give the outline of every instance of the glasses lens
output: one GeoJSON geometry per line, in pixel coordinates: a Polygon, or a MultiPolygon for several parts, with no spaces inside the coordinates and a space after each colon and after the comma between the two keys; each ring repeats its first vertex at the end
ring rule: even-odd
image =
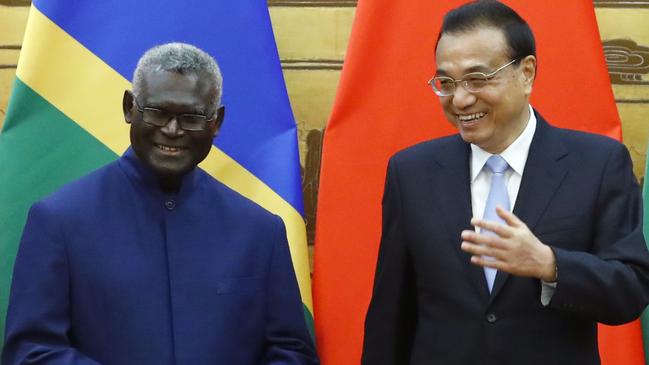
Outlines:
{"type": "Polygon", "coordinates": [[[465,88],[469,91],[474,92],[478,92],[482,90],[488,83],[489,79],[485,75],[481,74],[468,74],[463,79],[465,88]]]}
{"type": "Polygon", "coordinates": [[[205,129],[207,119],[205,116],[199,115],[188,114],[178,115],[178,120],[182,129],[190,131],[199,131],[205,129]]]}
{"type": "Polygon", "coordinates": [[[437,77],[432,80],[431,84],[434,90],[438,95],[443,96],[447,96],[453,94],[455,90],[455,83],[453,79],[445,77],[437,77]]]}
{"type": "Polygon", "coordinates": [[[143,121],[149,124],[157,126],[165,126],[170,119],[171,119],[171,115],[161,110],[149,108],[144,108],[142,112],[142,117],[143,121]]]}

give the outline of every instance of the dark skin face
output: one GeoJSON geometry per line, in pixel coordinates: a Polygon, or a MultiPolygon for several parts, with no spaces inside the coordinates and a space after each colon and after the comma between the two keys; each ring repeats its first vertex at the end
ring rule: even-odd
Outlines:
{"type": "Polygon", "coordinates": [[[194,74],[182,74],[164,71],[156,71],[145,74],[142,90],[137,99],[137,104],[142,108],[155,108],[178,114],[202,114],[213,120],[202,131],[186,131],[181,129],[176,117],[172,118],[166,126],[160,127],[148,124],[142,120],[142,115],[135,104],[134,95],[129,91],[124,92],[123,109],[126,122],[131,124],[130,133],[131,145],[138,158],[158,176],[161,187],[165,190],[177,190],[184,175],[190,171],[207,156],[211,148],[213,139],[220,129],[224,115],[224,107],[222,106],[216,110],[209,110],[209,106],[214,97],[211,91],[211,83],[204,77],[194,74]]]}

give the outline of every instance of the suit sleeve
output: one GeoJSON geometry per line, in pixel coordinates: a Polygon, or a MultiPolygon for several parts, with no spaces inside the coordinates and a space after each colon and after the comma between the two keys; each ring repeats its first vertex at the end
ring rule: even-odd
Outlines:
{"type": "Polygon", "coordinates": [[[366,318],[362,359],[362,365],[400,365],[409,363],[416,318],[416,295],[415,278],[413,274],[404,232],[403,209],[400,195],[399,180],[396,164],[393,159],[389,163],[383,199],[382,226],[382,233],[376,270],[373,292],[366,318]]]}
{"type": "Polygon", "coordinates": [[[284,225],[281,219],[277,218],[274,240],[274,247],[271,260],[268,279],[268,302],[266,328],[267,349],[263,365],[317,365],[319,362],[313,341],[306,324],[303,306],[291,258],[284,225]]]}
{"type": "Polygon", "coordinates": [[[550,303],[552,308],[573,312],[603,323],[615,325],[631,321],[638,317],[649,301],[649,256],[642,233],[642,205],[639,187],[633,174],[631,159],[624,145],[617,144],[605,164],[600,183],[593,223],[593,238],[590,252],[569,251],[554,247],[558,271],[558,285],[550,303]]]}
{"type": "Polygon", "coordinates": [[[69,293],[69,270],[66,257],[64,237],[54,215],[47,208],[44,203],[37,203],[30,209],[15,263],[13,279],[7,315],[5,342],[2,357],[2,365],[34,364],[99,365],[92,360],[72,347],[69,336],[71,328],[69,293]]]}

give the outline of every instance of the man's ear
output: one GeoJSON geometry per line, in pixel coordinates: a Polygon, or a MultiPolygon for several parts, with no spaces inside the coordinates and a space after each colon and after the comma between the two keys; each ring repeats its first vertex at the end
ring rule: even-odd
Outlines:
{"type": "Polygon", "coordinates": [[[131,91],[127,90],[125,90],[123,98],[123,111],[125,120],[127,124],[131,123],[133,119],[134,96],[131,91]]]}
{"type": "Polygon", "coordinates": [[[216,136],[222,125],[224,119],[225,111],[225,105],[224,107],[223,105],[218,108],[216,112],[216,116],[213,127],[212,128],[212,132],[213,136],[216,136]]]}
{"type": "Polygon", "coordinates": [[[536,57],[532,55],[529,55],[521,60],[521,65],[520,65],[522,72],[525,89],[527,95],[531,94],[532,88],[536,75],[537,66],[537,62],[536,57]]]}

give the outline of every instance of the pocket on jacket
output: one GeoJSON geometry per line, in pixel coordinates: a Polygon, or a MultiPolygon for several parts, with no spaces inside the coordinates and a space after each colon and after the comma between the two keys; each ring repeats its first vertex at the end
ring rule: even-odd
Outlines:
{"type": "Polygon", "coordinates": [[[253,294],[260,291],[262,287],[262,279],[255,277],[238,277],[236,278],[228,278],[219,280],[216,287],[217,295],[238,294],[253,294]]]}

